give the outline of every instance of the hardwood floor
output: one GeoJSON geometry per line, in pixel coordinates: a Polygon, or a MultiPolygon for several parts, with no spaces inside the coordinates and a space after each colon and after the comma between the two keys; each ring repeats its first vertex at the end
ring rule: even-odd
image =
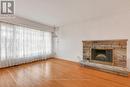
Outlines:
{"type": "Polygon", "coordinates": [[[76,63],[71,62],[57,59],[50,59],[46,61],[40,61],[28,64],[25,64],[13,67],[2,69],[0,69],[0,87],[130,87],[130,76],[128,77],[119,76],[117,75],[104,72],[88,68],[80,67],[80,65],[76,63]]]}

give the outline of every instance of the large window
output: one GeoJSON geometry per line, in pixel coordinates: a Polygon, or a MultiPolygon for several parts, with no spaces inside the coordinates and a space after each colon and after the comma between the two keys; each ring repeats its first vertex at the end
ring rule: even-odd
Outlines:
{"type": "Polygon", "coordinates": [[[1,23],[0,32],[0,61],[10,60],[15,59],[23,59],[36,58],[34,59],[39,58],[43,58],[51,54],[52,52],[52,41],[51,43],[52,39],[51,32],[45,32],[41,31],[28,28],[14,25],[9,24],[1,23]]]}

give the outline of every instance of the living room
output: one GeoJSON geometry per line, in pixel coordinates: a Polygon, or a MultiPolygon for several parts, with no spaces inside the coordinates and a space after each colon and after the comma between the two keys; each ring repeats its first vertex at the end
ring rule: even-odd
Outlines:
{"type": "Polygon", "coordinates": [[[36,0],[1,0],[0,29],[0,87],[44,87],[106,87],[130,87],[130,76],[129,71],[130,73],[130,40],[129,42],[130,36],[130,1],[128,0],[36,0]]]}

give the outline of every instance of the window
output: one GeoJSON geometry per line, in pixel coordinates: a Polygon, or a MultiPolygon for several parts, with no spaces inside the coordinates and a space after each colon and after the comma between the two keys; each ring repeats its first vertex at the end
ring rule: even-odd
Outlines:
{"type": "Polygon", "coordinates": [[[0,58],[1,58],[0,60],[2,61],[6,60],[19,59],[24,59],[22,58],[26,59],[27,57],[27,59],[32,58],[41,58],[45,57],[49,55],[51,55],[52,51],[52,39],[51,32],[45,32],[37,30],[34,30],[29,28],[13,25],[9,24],[1,23],[0,36],[0,54],[1,54],[0,58]]]}

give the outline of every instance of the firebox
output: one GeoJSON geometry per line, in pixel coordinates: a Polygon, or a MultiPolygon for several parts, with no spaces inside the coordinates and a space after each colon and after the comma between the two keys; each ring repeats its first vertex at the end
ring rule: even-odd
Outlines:
{"type": "Polygon", "coordinates": [[[112,62],[112,49],[92,49],[91,52],[91,60],[102,62],[112,62]]]}

